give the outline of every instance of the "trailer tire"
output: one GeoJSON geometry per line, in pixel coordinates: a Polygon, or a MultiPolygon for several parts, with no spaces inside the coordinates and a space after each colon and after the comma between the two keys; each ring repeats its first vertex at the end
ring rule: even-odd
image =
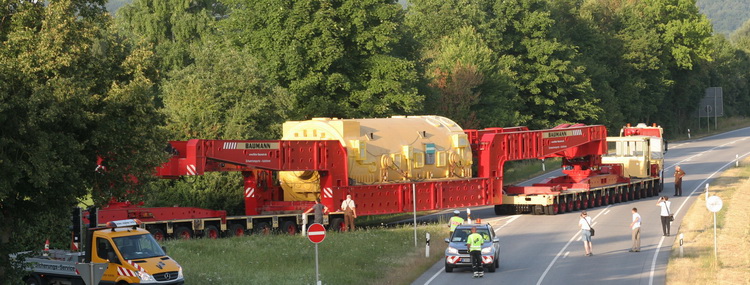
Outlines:
{"type": "Polygon", "coordinates": [[[188,240],[192,238],[193,237],[193,233],[192,230],[186,227],[179,227],[175,230],[174,235],[175,239],[179,239],[188,240]]]}
{"type": "Polygon", "coordinates": [[[156,240],[160,242],[165,240],[166,239],[166,235],[164,231],[164,230],[157,226],[152,227],[148,228],[148,230],[154,238],[156,240]]]}
{"type": "Polygon", "coordinates": [[[344,227],[345,227],[343,218],[335,218],[333,219],[332,219],[329,225],[329,230],[332,230],[336,232],[341,232],[345,230],[344,227]]]}
{"type": "Polygon", "coordinates": [[[220,236],[220,232],[217,227],[213,225],[208,225],[204,230],[204,237],[207,238],[214,239],[218,239],[220,236]]]}
{"type": "Polygon", "coordinates": [[[269,223],[265,222],[258,222],[254,227],[254,233],[257,234],[267,235],[271,234],[272,230],[272,228],[269,223]]]}
{"type": "Polygon", "coordinates": [[[231,224],[227,233],[228,236],[239,237],[244,236],[245,234],[246,229],[245,229],[244,225],[237,223],[235,224],[231,224]]]}
{"type": "Polygon", "coordinates": [[[287,221],[283,223],[282,231],[290,235],[296,235],[298,232],[297,225],[295,222],[291,221],[287,221]]]}

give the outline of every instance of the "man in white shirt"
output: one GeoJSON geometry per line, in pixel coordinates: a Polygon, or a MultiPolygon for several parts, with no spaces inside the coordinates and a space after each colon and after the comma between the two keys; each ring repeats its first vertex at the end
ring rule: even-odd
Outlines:
{"type": "Polygon", "coordinates": [[[639,213],[638,215],[637,208],[633,207],[635,208],[632,208],[632,221],[630,225],[630,227],[632,231],[631,236],[633,243],[632,248],[628,251],[631,252],[639,252],[640,250],[640,237],[641,217],[639,213]]]}
{"type": "Polygon", "coordinates": [[[344,231],[348,231],[351,227],[352,232],[355,229],[354,220],[357,217],[356,212],[356,206],[354,202],[351,198],[350,194],[346,196],[346,200],[342,201],[341,208],[344,212],[345,217],[344,218],[345,228],[344,226],[344,231]]]}
{"type": "Polygon", "coordinates": [[[661,207],[660,215],[663,232],[663,236],[670,236],[671,220],[671,216],[672,214],[670,208],[671,204],[668,200],[668,196],[663,196],[658,200],[656,205],[661,207]]]}

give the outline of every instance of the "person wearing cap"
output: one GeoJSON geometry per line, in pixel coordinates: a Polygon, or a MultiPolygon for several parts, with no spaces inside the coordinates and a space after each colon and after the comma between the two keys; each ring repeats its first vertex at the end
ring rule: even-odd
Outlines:
{"type": "Polygon", "coordinates": [[[464,219],[459,216],[460,212],[461,211],[455,210],[454,211],[454,216],[449,219],[448,228],[449,226],[449,236],[452,236],[453,232],[455,231],[456,227],[464,223],[464,219]]]}

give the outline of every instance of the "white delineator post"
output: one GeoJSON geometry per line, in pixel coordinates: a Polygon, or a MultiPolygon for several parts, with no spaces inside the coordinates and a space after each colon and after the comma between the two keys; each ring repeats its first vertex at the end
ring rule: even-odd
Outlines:
{"type": "Polygon", "coordinates": [[[426,244],[425,257],[430,257],[430,232],[426,233],[426,244]]]}

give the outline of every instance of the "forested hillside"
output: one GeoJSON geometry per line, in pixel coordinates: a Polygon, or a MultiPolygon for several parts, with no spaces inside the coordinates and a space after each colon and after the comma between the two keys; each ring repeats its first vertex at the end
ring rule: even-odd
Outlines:
{"type": "Polygon", "coordinates": [[[707,86],[722,86],[727,116],[750,116],[750,35],[738,34],[731,42],[722,36],[712,36],[712,27],[692,0],[503,0],[412,0],[408,10],[390,0],[134,0],[119,10],[117,19],[110,16],[101,0],[55,0],[51,1],[17,1],[0,7],[4,16],[0,22],[0,216],[0,280],[11,280],[7,253],[37,247],[48,237],[65,247],[68,209],[90,194],[97,206],[114,197],[153,204],[164,203],[222,209],[234,215],[241,205],[241,180],[227,175],[207,175],[198,181],[152,181],[151,170],[165,160],[164,144],[169,139],[276,139],[283,121],[325,117],[384,117],[394,115],[432,114],[450,117],[466,128],[497,127],[523,125],[541,129],[568,122],[606,125],[613,131],[626,123],[655,122],[664,126],[668,136],[694,126],[693,113],[707,86]]]}
{"type": "Polygon", "coordinates": [[[701,12],[705,14],[712,22],[716,33],[730,34],[740,27],[745,21],[750,20],[750,0],[698,0],[697,3],[701,12]]]}

